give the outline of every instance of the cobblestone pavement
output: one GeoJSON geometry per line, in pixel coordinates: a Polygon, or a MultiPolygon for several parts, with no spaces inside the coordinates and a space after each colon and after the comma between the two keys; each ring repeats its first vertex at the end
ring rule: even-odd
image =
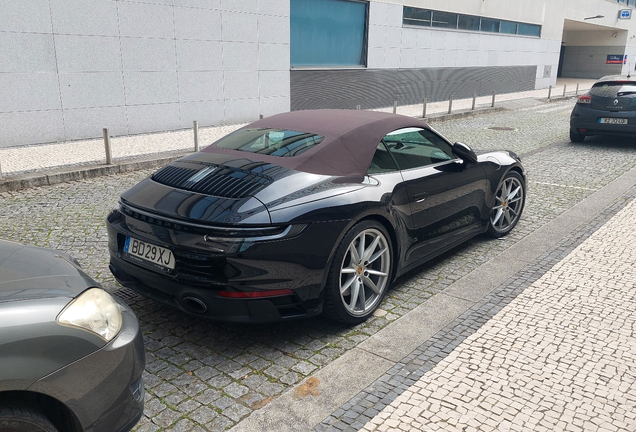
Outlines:
{"type": "Polygon", "coordinates": [[[625,197],[607,208],[587,225],[580,228],[556,249],[539,258],[536,265],[515,275],[482,301],[461,316],[319,425],[315,431],[509,431],[636,431],[636,343],[636,232],[632,229],[636,222],[636,187],[625,197]]]}
{"type": "Polygon", "coordinates": [[[513,233],[501,240],[477,238],[404,276],[395,282],[381,308],[385,313],[350,329],[316,318],[287,324],[248,326],[214,324],[191,318],[119,287],[108,272],[107,243],[104,219],[117,200],[118,195],[151,172],[142,171],[13,192],[0,193],[0,237],[35,245],[62,249],[76,256],[89,274],[129,303],[140,319],[147,349],[147,367],[144,376],[147,388],[145,413],[136,431],[205,431],[222,430],[239,422],[252,412],[265,406],[288,388],[307,377],[487,261],[636,165],[636,147],[625,141],[589,139],[579,145],[567,142],[568,121],[573,102],[567,101],[511,112],[506,112],[436,123],[435,127],[454,141],[464,141],[479,149],[508,148],[522,155],[529,177],[529,193],[523,218],[513,233]],[[493,126],[511,127],[506,131],[488,129],[493,126]]]}

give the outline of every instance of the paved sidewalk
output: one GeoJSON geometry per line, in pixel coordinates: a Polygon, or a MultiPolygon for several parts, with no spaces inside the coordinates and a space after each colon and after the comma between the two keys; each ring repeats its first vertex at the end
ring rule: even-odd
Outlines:
{"type": "MultiPolygon", "coordinates": [[[[105,164],[105,154],[103,138],[58,143],[0,148],[0,174],[6,178],[22,174],[83,166],[105,164]]],[[[178,131],[164,132],[116,137],[111,138],[112,157],[115,164],[121,163],[144,156],[154,155],[158,158],[194,151],[194,138],[192,129],[178,131]]],[[[544,102],[548,95],[547,89],[496,95],[496,106],[511,109],[544,102]]],[[[200,127],[199,132],[199,140],[201,149],[245,124],[208,127],[200,127]]],[[[569,96],[574,96],[576,85],[580,82],[579,94],[590,88],[594,80],[580,80],[560,79],[552,93],[554,98],[563,97],[563,85],[567,86],[569,96]]],[[[446,117],[449,105],[448,101],[427,103],[427,118],[433,120],[446,117]]],[[[423,109],[422,104],[397,107],[397,113],[421,118],[423,109]]],[[[460,115],[471,109],[473,99],[462,99],[453,101],[453,114],[460,115]]],[[[481,112],[490,109],[492,96],[477,97],[476,109],[481,112]]],[[[392,106],[377,111],[392,112],[392,106]]]]}
{"type": "Polygon", "coordinates": [[[506,306],[364,426],[363,431],[426,431],[451,430],[474,431],[636,431],[636,261],[636,201],[631,201],[625,208],[506,306]]]}

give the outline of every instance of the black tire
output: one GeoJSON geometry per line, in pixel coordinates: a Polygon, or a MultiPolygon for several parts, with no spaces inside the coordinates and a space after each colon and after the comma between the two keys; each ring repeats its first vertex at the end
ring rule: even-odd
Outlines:
{"type": "Polygon", "coordinates": [[[521,216],[525,204],[526,192],[525,183],[522,176],[517,171],[511,171],[507,173],[498,186],[495,197],[495,204],[489,217],[488,234],[496,238],[502,237],[508,234],[517,224],[521,216]]]}
{"type": "Polygon", "coordinates": [[[388,289],[392,279],[393,253],[391,239],[386,229],[379,222],[368,220],[359,223],[351,228],[344,237],[337,249],[331,264],[325,290],[325,296],[323,314],[328,318],[345,324],[357,324],[365,321],[373,314],[380,304],[388,289]],[[363,252],[363,256],[359,258],[359,247],[363,252]]]}
{"type": "Polygon", "coordinates": [[[21,405],[12,405],[0,407],[0,431],[5,432],[59,432],[50,420],[36,409],[21,405]]]}
{"type": "Polygon", "coordinates": [[[576,143],[583,142],[585,138],[585,135],[579,133],[573,132],[571,129],[569,134],[570,138],[570,141],[576,143]]]}

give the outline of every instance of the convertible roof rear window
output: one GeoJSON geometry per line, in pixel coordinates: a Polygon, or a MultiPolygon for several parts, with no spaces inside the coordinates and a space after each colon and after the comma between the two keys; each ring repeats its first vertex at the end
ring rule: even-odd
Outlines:
{"type": "Polygon", "coordinates": [[[294,157],[310,149],[324,141],[324,137],[320,135],[298,131],[266,128],[243,128],[227,136],[216,143],[216,147],[280,157],[294,157]]]}

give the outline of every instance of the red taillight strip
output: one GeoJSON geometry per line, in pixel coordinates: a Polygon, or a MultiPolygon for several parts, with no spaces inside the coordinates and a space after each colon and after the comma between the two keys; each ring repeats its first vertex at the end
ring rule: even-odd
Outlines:
{"type": "Polygon", "coordinates": [[[584,104],[591,104],[591,97],[588,95],[583,95],[578,98],[577,103],[584,104]]]}
{"type": "Polygon", "coordinates": [[[293,294],[293,291],[288,289],[283,289],[281,290],[260,291],[256,292],[235,292],[219,291],[219,295],[223,297],[232,298],[256,298],[271,297],[285,295],[289,295],[293,294]]]}

